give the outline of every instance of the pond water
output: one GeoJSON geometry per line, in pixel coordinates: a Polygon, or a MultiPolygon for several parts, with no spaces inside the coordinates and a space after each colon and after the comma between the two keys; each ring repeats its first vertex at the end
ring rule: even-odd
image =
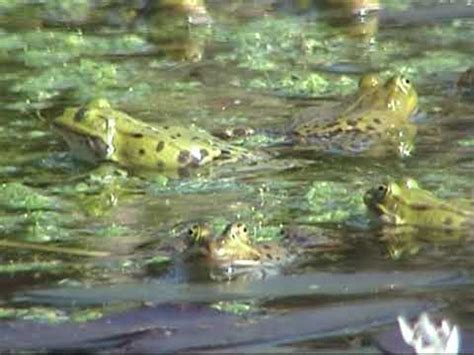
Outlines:
{"type": "MultiPolygon", "coordinates": [[[[59,324],[95,319],[135,307],[141,302],[199,304],[238,314],[238,321],[289,314],[287,318],[264,323],[273,330],[258,336],[240,334],[237,340],[214,329],[219,340],[202,337],[180,348],[177,342],[158,348],[167,350],[225,348],[253,351],[345,350],[350,351],[376,350],[372,336],[402,313],[414,315],[426,307],[468,330],[474,328],[472,271],[474,251],[471,230],[450,231],[427,228],[382,227],[371,222],[363,201],[364,192],[383,181],[410,177],[442,199],[473,200],[474,88],[461,90],[457,84],[461,74],[474,65],[474,7],[467,1],[380,1],[381,10],[359,17],[347,2],[329,1],[159,1],[79,0],[57,1],[0,1],[0,85],[3,95],[0,118],[0,322],[30,321],[59,324]],[[250,150],[270,152],[267,158],[251,164],[245,161],[199,168],[184,176],[130,170],[108,164],[94,165],[74,160],[66,143],[50,129],[50,123],[68,107],[80,106],[95,98],[107,98],[113,107],[154,125],[196,125],[214,133],[230,127],[253,127],[257,134],[232,142],[250,150]],[[278,148],[279,139],[294,116],[310,106],[323,113],[349,101],[363,72],[379,72],[385,79],[398,72],[410,78],[419,94],[419,113],[414,120],[418,130],[414,152],[408,157],[349,157],[278,148]],[[307,243],[299,247],[310,251],[276,275],[260,279],[211,280],[208,270],[196,264],[182,264],[175,246],[193,222],[207,222],[218,231],[234,220],[244,223],[257,240],[281,240],[283,235],[307,243]],[[298,313],[322,312],[314,321],[298,313]],[[334,322],[326,327],[315,327],[316,319],[334,322]]],[[[13,341],[8,347],[15,350],[23,349],[13,341]]]]}

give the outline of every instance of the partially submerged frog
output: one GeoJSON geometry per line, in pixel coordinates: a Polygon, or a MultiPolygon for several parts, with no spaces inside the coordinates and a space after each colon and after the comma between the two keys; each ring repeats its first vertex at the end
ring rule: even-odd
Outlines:
{"type": "Polygon", "coordinates": [[[364,196],[364,202],[369,210],[377,219],[383,223],[395,225],[409,225],[428,228],[453,230],[466,228],[471,225],[474,218],[474,213],[472,209],[472,205],[466,201],[447,201],[440,199],[430,192],[419,187],[418,183],[412,179],[406,179],[399,183],[392,182],[382,184],[376,187],[369,189],[364,196]]]}
{"type": "Polygon", "coordinates": [[[160,171],[184,169],[190,167],[203,165],[215,160],[226,161],[232,161],[250,154],[241,148],[232,146],[225,142],[196,127],[162,126],[154,126],[136,119],[121,111],[113,109],[106,99],[97,99],[82,107],[67,108],[64,113],[53,121],[53,127],[67,142],[74,156],[81,160],[94,163],[105,161],[110,161],[129,168],[137,168],[152,169],[160,171]]]}
{"type": "Polygon", "coordinates": [[[208,226],[204,224],[195,224],[189,229],[187,241],[188,249],[187,253],[193,257],[197,255],[206,258],[211,262],[215,264],[226,272],[228,277],[251,270],[254,271],[260,267],[260,271],[264,269],[267,274],[269,269],[274,269],[292,261],[293,257],[289,251],[277,242],[270,242],[254,243],[246,225],[238,222],[228,224],[220,235],[214,235],[208,226]]]}
{"type": "MultiPolygon", "coordinates": [[[[336,114],[322,115],[320,109],[310,108],[300,112],[289,127],[286,136],[285,146],[293,146],[297,149],[307,149],[318,152],[346,155],[356,155],[379,156],[394,154],[402,156],[409,156],[413,149],[413,144],[416,133],[416,126],[409,120],[416,111],[418,99],[417,94],[410,80],[401,75],[396,75],[383,82],[377,75],[367,74],[360,79],[358,92],[346,101],[336,114]]],[[[239,136],[239,132],[246,136],[248,132],[240,127],[235,135],[228,132],[224,135],[228,137],[239,136]]]]}
{"type": "Polygon", "coordinates": [[[402,156],[409,155],[413,148],[413,141],[416,134],[416,126],[408,120],[415,112],[417,105],[417,94],[411,82],[403,76],[399,75],[393,76],[383,84],[378,76],[369,74],[362,77],[359,83],[359,89],[353,100],[334,117],[318,117],[316,113],[309,111],[303,112],[291,128],[290,136],[296,145],[309,145],[315,150],[353,155],[362,154],[378,156],[390,153],[397,153],[402,156]]]}

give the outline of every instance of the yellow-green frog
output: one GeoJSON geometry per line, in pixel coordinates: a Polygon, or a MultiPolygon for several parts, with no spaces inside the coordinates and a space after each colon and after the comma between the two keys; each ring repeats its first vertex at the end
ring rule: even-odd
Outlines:
{"type": "Polygon", "coordinates": [[[401,75],[396,75],[383,82],[377,75],[367,74],[360,79],[358,91],[348,104],[344,105],[340,113],[327,117],[322,117],[311,108],[302,112],[290,128],[290,134],[295,144],[308,145],[315,150],[342,154],[378,156],[395,153],[404,156],[409,155],[413,148],[413,143],[416,132],[416,127],[409,119],[415,112],[417,105],[417,94],[410,80],[401,75]]]}
{"type": "Polygon", "coordinates": [[[226,266],[230,265],[235,266],[257,266],[265,264],[281,264],[287,262],[291,259],[290,254],[284,247],[275,242],[254,243],[252,238],[249,233],[248,227],[245,224],[238,222],[227,224],[224,230],[219,236],[215,236],[210,229],[208,225],[202,224],[196,224],[191,227],[188,232],[188,246],[193,250],[192,254],[196,255],[195,248],[199,248],[201,255],[207,257],[213,262],[226,266]]]}
{"type": "Polygon", "coordinates": [[[364,196],[364,201],[368,209],[377,219],[383,223],[397,225],[409,225],[428,228],[453,230],[466,228],[471,225],[474,218],[473,205],[467,201],[447,201],[440,199],[430,192],[419,187],[418,183],[412,179],[405,179],[399,183],[391,182],[382,184],[367,191],[364,196]]]}
{"type": "Polygon", "coordinates": [[[105,161],[111,161],[128,168],[138,168],[153,169],[159,171],[174,170],[203,165],[215,160],[226,161],[232,161],[250,154],[241,148],[232,146],[225,142],[196,127],[162,126],[153,126],[136,119],[121,111],[113,109],[106,99],[97,99],[82,107],[67,108],[64,113],[53,121],[53,128],[65,139],[74,155],[81,160],[94,163],[105,161]]]}

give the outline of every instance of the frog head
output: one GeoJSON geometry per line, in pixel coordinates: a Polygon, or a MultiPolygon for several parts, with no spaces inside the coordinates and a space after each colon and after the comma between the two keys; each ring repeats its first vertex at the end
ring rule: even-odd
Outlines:
{"type": "Polygon", "coordinates": [[[252,246],[251,238],[248,231],[248,228],[245,224],[238,222],[228,224],[222,234],[217,238],[215,240],[213,244],[213,253],[216,259],[226,260],[233,259],[231,260],[242,259],[258,259],[260,256],[259,252],[252,246]]]}
{"type": "Polygon", "coordinates": [[[417,107],[418,99],[417,93],[413,85],[409,79],[402,75],[397,75],[388,79],[382,88],[385,92],[385,104],[388,109],[402,113],[404,116],[409,117],[414,113],[417,107]]]}
{"type": "Polygon", "coordinates": [[[195,246],[193,245],[203,246],[209,244],[212,237],[213,233],[209,225],[204,223],[196,223],[189,227],[187,231],[186,238],[186,244],[189,246],[195,246]]]}
{"type": "Polygon", "coordinates": [[[400,199],[402,191],[399,185],[393,182],[387,182],[379,185],[368,190],[364,196],[364,202],[370,212],[371,212],[383,222],[391,224],[400,224],[401,222],[399,212],[400,205],[396,202],[400,199]]]}
{"type": "Polygon", "coordinates": [[[110,105],[106,99],[97,99],[84,106],[73,108],[67,108],[63,114],[54,120],[52,124],[54,129],[64,138],[73,153],[81,160],[92,162],[107,160],[113,155],[114,151],[113,139],[116,131],[115,126],[115,119],[110,105]]]}
{"type": "Polygon", "coordinates": [[[417,94],[410,80],[401,75],[394,76],[383,82],[379,75],[373,73],[363,74],[359,81],[356,105],[351,108],[358,108],[362,107],[365,110],[387,110],[400,113],[399,117],[411,117],[417,106],[417,94]]]}
{"type": "Polygon", "coordinates": [[[248,228],[245,224],[238,222],[234,223],[231,223],[227,225],[222,234],[221,239],[225,240],[229,240],[240,241],[244,243],[248,243],[250,242],[250,238],[248,228]]]}
{"type": "Polygon", "coordinates": [[[439,206],[440,201],[429,191],[421,189],[417,181],[411,178],[404,178],[398,183],[393,181],[385,182],[368,190],[364,196],[364,202],[369,210],[381,219],[381,221],[393,224],[403,224],[407,223],[416,224],[417,218],[422,219],[424,217],[420,212],[436,211],[439,206]]]}

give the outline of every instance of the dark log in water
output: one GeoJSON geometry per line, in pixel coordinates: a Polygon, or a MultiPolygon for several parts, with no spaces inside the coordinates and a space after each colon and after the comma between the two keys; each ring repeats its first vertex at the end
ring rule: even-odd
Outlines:
{"type": "Polygon", "coordinates": [[[413,317],[424,310],[433,309],[433,305],[413,300],[395,299],[382,301],[358,301],[307,309],[292,310],[282,313],[241,317],[224,313],[203,305],[166,305],[136,308],[98,320],[80,324],[68,323],[57,325],[42,324],[29,321],[9,321],[0,323],[0,352],[9,351],[85,352],[110,351],[141,353],[154,353],[160,351],[170,351],[230,349],[251,345],[275,345],[310,339],[316,339],[329,336],[347,336],[378,326],[394,322],[399,312],[413,317]]]}
{"type": "Polygon", "coordinates": [[[130,301],[138,301],[158,303],[181,302],[210,302],[253,299],[272,299],[309,296],[313,295],[338,296],[371,295],[375,293],[381,293],[413,290],[418,291],[429,288],[444,288],[456,285],[472,284],[472,279],[459,272],[428,271],[404,272],[406,271],[394,272],[322,273],[312,273],[297,275],[276,275],[263,280],[237,280],[228,283],[178,284],[164,282],[152,283],[123,284],[86,289],[76,288],[63,288],[36,290],[16,295],[16,301],[57,306],[72,306],[101,305],[107,303],[130,301]]]}

